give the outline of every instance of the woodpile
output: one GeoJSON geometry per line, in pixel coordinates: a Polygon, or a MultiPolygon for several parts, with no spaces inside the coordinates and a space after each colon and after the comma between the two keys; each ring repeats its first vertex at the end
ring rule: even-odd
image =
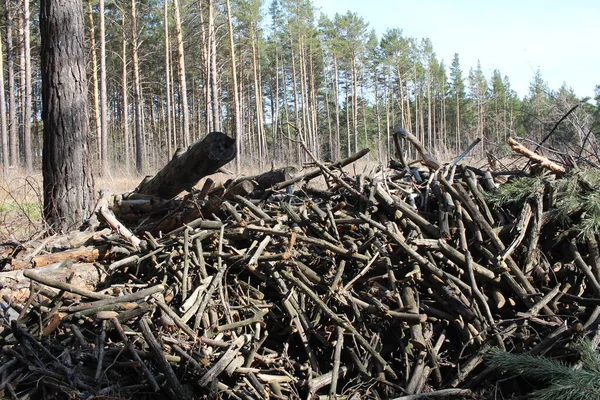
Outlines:
{"type": "MultiPolygon", "coordinates": [[[[557,204],[554,181],[573,178],[563,166],[547,169],[539,159],[530,169],[515,171],[490,171],[463,165],[460,158],[443,166],[421,147],[422,167],[412,167],[402,158],[388,167],[358,174],[342,169],[369,153],[365,150],[335,164],[326,165],[315,159],[316,168],[306,171],[278,170],[216,186],[208,178],[202,187],[174,200],[172,191],[165,199],[138,192],[116,196],[113,202],[105,191],[87,231],[7,249],[0,278],[2,298],[0,320],[0,398],[219,398],[248,399],[377,398],[417,399],[429,396],[485,398],[492,370],[486,365],[485,354],[493,347],[534,355],[563,356],[569,352],[567,344],[584,335],[597,336],[600,313],[600,259],[595,231],[583,236],[575,229],[563,228],[552,217],[557,204]],[[521,202],[494,203],[491,196],[505,185],[535,173],[539,182],[521,202]],[[322,186],[310,185],[317,178],[326,181],[322,186]]],[[[579,207],[569,215],[573,227],[585,212],[579,207]]],[[[396,139],[417,140],[405,131],[397,134],[396,139]]],[[[528,392],[512,382],[512,393],[528,392]]],[[[579,185],[586,191],[586,179],[580,178],[579,185]]]]}

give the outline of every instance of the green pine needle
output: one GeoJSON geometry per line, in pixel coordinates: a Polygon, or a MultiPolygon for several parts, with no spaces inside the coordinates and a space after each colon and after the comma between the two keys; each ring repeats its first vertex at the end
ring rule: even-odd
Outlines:
{"type": "Polygon", "coordinates": [[[550,385],[532,393],[532,400],[555,400],[559,399],[570,400],[581,400],[600,399],[600,356],[597,352],[594,343],[589,340],[585,339],[578,342],[573,346],[580,354],[580,364],[576,367],[572,367],[562,362],[532,355],[507,353],[499,349],[492,350],[487,357],[487,362],[491,367],[514,374],[518,374],[545,384],[550,385]]]}

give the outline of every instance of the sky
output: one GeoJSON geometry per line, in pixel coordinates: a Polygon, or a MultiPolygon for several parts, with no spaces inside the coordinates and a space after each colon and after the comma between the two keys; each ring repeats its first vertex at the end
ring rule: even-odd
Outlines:
{"type": "Polygon", "coordinates": [[[508,75],[512,87],[521,98],[527,94],[537,68],[551,90],[558,90],[563,83],[572,88],[579,97],[593,97],[595,85],[600,85],[600,1],[584,0],[478,0],[312,0],[315,7],[332,18],[336,13],[356,12],[379,36],[388,29],[401,28],[405,37],[430,38],[438,60],[444,60],[447,67],[451,64],[454,53],[458,53],[465,79],[470,67],[476,67],[478,59],[486,76],[491,77],[493,70],[498,69],[503,76],[508,75]]]}

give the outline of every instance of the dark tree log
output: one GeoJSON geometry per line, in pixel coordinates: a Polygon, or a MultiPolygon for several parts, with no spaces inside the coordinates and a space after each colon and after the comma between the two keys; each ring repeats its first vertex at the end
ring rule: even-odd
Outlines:
{"type": "Polygon", "coordinates": [[[94,185],[91,168],[91,158],[87,142],[88,128],[87,89],[84,30],[81,0],[42,0],[40,4],[41,70],[42,79],[43,159],[44,219],[55,231],[67,231],[79,225],[90,216],[94,207],[94,185]]]}
{"type": "Polygon", "coordinates": [[[187,151],[180,154],[176,153],[166,166],[157,173],[153,178],[143,181],[136,190],[139,193],[157,196],[166,199],[170,199],[175,197],[184,190],[189,190],[203,177],[214,173],[221,167],[234,159],[236,155],[235,140],[220,132],[211,132],[201,140],[189,147],[187,151]]]}
{"type": "Polygon", "coordinates": [[[237,180],[236,179],[236,183],[249,180],[256,182],[259,188],[264,190],[268,189],[272,186],[281,182],[287,181],[294,178],[297,174],[297,168],[291,166],[281,168],[272,170],[253,176],[243,177],[237,180]]]}

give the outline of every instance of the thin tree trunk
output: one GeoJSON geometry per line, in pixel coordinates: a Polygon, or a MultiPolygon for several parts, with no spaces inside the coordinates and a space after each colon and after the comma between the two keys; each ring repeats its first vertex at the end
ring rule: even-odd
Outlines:
{"type": "MultiPolygon", "coordinates": [[[[219,82],[217,64],[217,50],[216,41],[217,41],[215,28],[214,15],[214,0],[208,0],[209,11],[208,18],[208,29],[210,48],[210,79],[212,122],[212,131],[217,132],[221,132],[220,98],[219,100],[219,82]]],[[[256,44],[252,41],[253,46],[256,44]]]]}
{"type": "Polygon", "coordinates": [[[23,117],[24,123],[24,150],[25,166],[28,172],[33,171],[32,145],[31,140],[32,89],[31,76],[31,61],[30,38],[30,20],[29,1],[23,0],[23,23],[24,33],[23,37],[24,43],[24,54],[25,60],[24,71],[25,91],[23,117]]]}
{"type": "Polygon", "coordinates": [[[229,34],[229,41],[231,57],[231,64],[233,104],[232,105],[234,124],[234,133],[232,136],[236,138],[236,150],[238,157],[236,159],[236,172],[240,173],[241,164],[240,162],[241,158],[239,155],[241,153],[240,148],[241,144],[240,135],[241,130],[238,87],[237,76],[236,55],[234,43],[234,39],[232,17],[230,5],[230,1],[226,0],[229,34]]]}
{"type": "Polygon", "coordinates": [[[138,55],[138,43],[137,20],[136,0],[131,0],[131,10],[132,48],[133,75],[134,85],[134,96],[133,100],[134,104],[134,126],[135,134],[136,156],[136,172],[141,173],[143,169],[144,151],[142,117],[143,119],[142,110],[141,85],[140,79],[138,55]]]}
{"type": "Polygon", "coordinates": [[[164,24],[165,46],[165,70],[166,92],[167,107],[166,108],[166,122],[167,128],[166,137],[168,153],[168,158],[170,159],[173,153],[172,142],[172,127],[171,110],[172,106],[171,101],[171,81],[170,45],[169,32],[168,9],[168,1],[164,1],[164,24]]]}
{"type": "Polygon", "coordinates": [[[105,30],[104,7],[104,0],[99,0],[99,15],[100,37],[100,100],[101,122],[101,154],[102,166],[101,170],[104,174],[108,173],[109,169],[108,138],[108,126],[107,82],[106,59],[106,43],[105,30]]]}
{"type": "Polygon", "coordinates": [[[93,16],[92,0],[88,0],[88,18],[90,42],[91,51],[92,71],[93,102],[94,127],[96,134],[96,147],[98,160],[102,161],[102,138],[101,121],[99,101],[99,91],[98,68],[95,33],[95,26],[93,16]]]}
{"type": "Polygon", "coordinates": [[[8,117],[10,161],[9,163],[11,167],[17,167],[19,160],[19,145],[17,132],[18,124],[16,113],[17,105],[15,92],[14,51],[12,36],[12,23],[13,19],[11,13],[11,9],[10,0],[5,0],[6,21],[7,61],[8,77],[7,75],[8,95],[8,102],[9,112],[8,117]]]}
{"type": "Polygon", "coordinates": [[[4,60],[2,47],[2,39],[0,34],[0,134],[2,145],[1,153],[2,155],[3,175],[6,176],[10,164],[9,161],[8,136],[7,129],[6,98],[5,99],[4,77],[4,60]]]}
{"type": "Polygon", "coordinates": [[[178,69],[180,85],[180,92],[183,121],[183,134],[184,146],[186,147],[190,145],[189,117],[189,113],[187,97],[187,90],[186,73],[184,51],[179,4],[178,0],[173,0],[175,19],[175,25],[178,55],[178,69]]]}
{"type": "Polygon", "coordinates": [[[124,10],[122,10],[122,17],[123,21],[122,32],[122,98],[123,105],[122,116],[122,123],[124,144],[125,156],[125,167],[128,171],[131,161],[131,143],[129,125],[129,113],[128,90],[127,67],[127,45],[126,14],[124,10]]]}
{"type": "Polygon", "coordinates": [[[348,71],[344,71],[344,76],[346,83],[345,88],[346,110],[346,125],[347,147],[347,157],[349,157],[352,153],[351,139],[350,120],[350,112],[348,104],[349,104],[349,94],[348,75],[348,71]]]}
{"type": "Polygon", "coordinates": [[[353,87],[352,110],[352,121],[353,125],[354,145],[354,152],[358,151],[358,83],[357,70],[356,55],[353,55],[352,60],[352,73],[353,87]]]}
{"type": "Polygon", "coordinates": [[[340,111],[339,88],[339,75],[338,62],[337,57],[333,54],[334,76],[334,87],[333,89],[334,93],[335,115],[335,138],[336,144],[334,156],[338,161],[341,157],[341,142],[340,127],[341,129],[340,120],[340,111]]]}
{"type": "Polygon", "coordinates": [[[256,51],[256,39],[254,35],[254,29],[252,28],[251,38],[253,75],[254,83],[254,91],[256,120],[257,142],[259,168],[263,171],[265,159],[265,147],[266,141],[264,137],[264,129],[262,115],[262,104],[261,85],[259,79],[259,68],[256,51]]]}

